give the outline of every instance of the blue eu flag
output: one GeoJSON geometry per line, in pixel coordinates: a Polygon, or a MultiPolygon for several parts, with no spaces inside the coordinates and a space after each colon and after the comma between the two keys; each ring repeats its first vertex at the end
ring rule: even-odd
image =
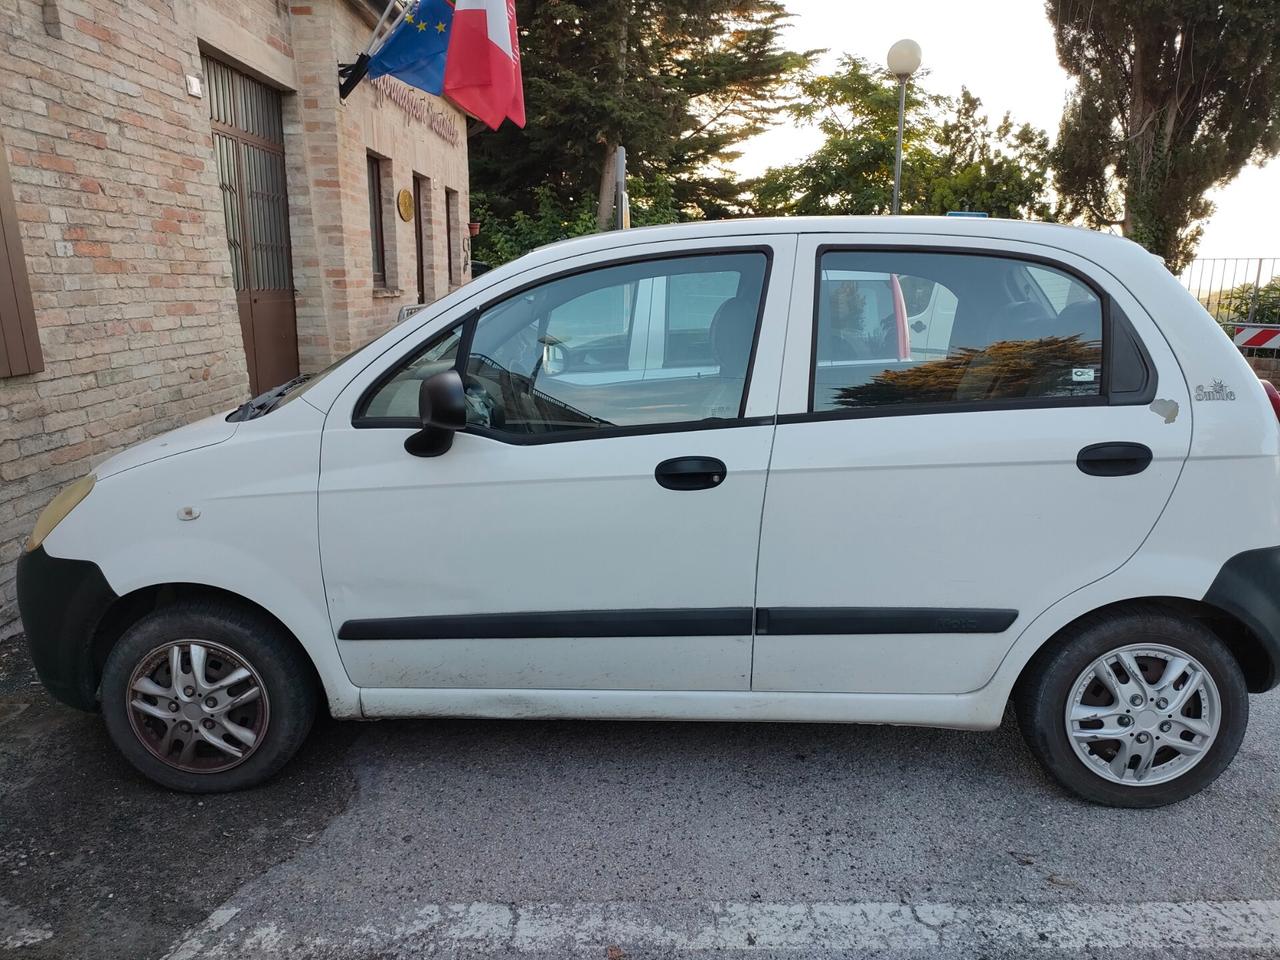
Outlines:
{"type": "Polygon", "coordinates": [[[454,10],[449,0],[417,0],[378,49],[369,58],[367,76],[371,79],[390,74],[408,84],[438,96],[443,90],[445,66],[454,10]]]}

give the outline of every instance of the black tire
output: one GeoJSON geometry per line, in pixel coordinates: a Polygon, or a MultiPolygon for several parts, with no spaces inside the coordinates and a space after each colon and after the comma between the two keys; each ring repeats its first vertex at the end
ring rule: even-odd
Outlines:
{"type": "Polygon", "coordinates": [[[297,752],[311,728],[319,697],[311,666],[294,641],[271,620],[247,608],[213,599],[175,602],[148,614],[128,629],[111,650],[104,666],[101,691],[102,710],[110,737],[125,758],[148,779],[167,788],[190,793],[214,793],[238,790],[258,785],[278,772],[297,752]],[[181,640],[203,641],[224,647],[256,670],[269,701],[269,714],[261,739],[243,761],[229,769],[206,773],[184,770],[161,759],[143,743],[129,718],[129,680],[139,664],[159,647],[181,640]]]}
{"type": "Polygon", "coordinates": [[[1084,799],[1114,807],[1151,808],[1178,802],[1206,788],[1229,766],[1242,740],[1248,721],[1248,690],[1240,665],[1222,641],[1202,623],[1157,606],[1142,606],[1114,612],[1101,612],[1084,618],[1038,654],[1026,668],[1013,696],[1018,725],[1033,755],[1060,784],[1084,799]],[[1197,762],[1179,776],[1162,783],[1146,784],[1117,783],[1094,771],[1074,752],[1063,716],[1076,679],[1097,659],[1110,651],[1131,644],[1161,644],[1189,654],[1207,670],[1216,685],[1221,703],[1221,719],[1217,737],[1197,762]]]}

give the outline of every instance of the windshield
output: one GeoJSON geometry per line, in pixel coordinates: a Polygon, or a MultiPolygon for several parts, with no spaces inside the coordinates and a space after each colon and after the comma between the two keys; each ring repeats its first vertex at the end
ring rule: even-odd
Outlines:
{"type": "Polygon", "coordinates": [[[315,374],[293,384],[271,404],[271,409],[276,408],[304,394],[352,356],[363,346],[350,351],[315,374]]]}

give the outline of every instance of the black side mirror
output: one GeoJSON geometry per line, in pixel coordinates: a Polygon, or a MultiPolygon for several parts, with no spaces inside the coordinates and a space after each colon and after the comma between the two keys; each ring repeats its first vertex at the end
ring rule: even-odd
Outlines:
{"type": "Polygon", "coordinates": [[[465,429],[467,412],[465,389],[461,376],[456,369],[449,369],[433,375],[421,383],[419,393],[419,413],[422,429],[405,440],[405,450],[417,457],[435,457],[447,452],[452,445],[455,433],[465,429]]]}

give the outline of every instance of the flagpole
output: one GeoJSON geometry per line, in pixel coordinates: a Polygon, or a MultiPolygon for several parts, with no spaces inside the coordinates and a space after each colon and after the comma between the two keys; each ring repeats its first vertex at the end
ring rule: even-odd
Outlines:
{"type": "Polygon", "coordinates": [[[367,74],[369,60],[375,45],[380,38],[380,30],[386,22],[394,6],[399,8],[399,14],[383,37],[387,36],[400,25],[408,11],[411,4],[407,2],[402,8],[399,0],[389,0],[388,4],[375,26],[368,44],[353,64],[340,64],[339,74],[342,79],[339,89],[340,99],[345,100],[367,74]]]}
{"type": "MultiPolygon", "coordinates": [[[[379,38],[379,32],[386,21],[392,8],[400,5],[400,0],[389,0],[389,3],[375,26],[369,42],[364,52],[366,56],[372,54],[374,45],[379,38]]],[[[408,11],[410,4],[406,2],[400,9],[399,15],[388,31],[393,30],[399,25],[408,11]]]]}

